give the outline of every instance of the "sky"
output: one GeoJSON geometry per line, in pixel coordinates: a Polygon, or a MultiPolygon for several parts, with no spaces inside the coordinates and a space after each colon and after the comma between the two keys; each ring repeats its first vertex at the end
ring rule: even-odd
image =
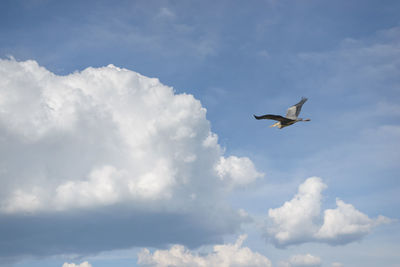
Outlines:
{"type": "Polygon", "coordinates": [[[2,0],[0,4],[0,201],[0,266],[14,267],[203,266],[347,267],[400,266],[400,212],[400,32],[400,1],[311,0],[197,1],[108,1],[2,0]],[[308,98],[299,117],[312,119],[281,129],[269,127],[274,121],[254,119],[253,115],[274,114],[285,115],[287,108],[299,101],[303,96],[308,98]]]}

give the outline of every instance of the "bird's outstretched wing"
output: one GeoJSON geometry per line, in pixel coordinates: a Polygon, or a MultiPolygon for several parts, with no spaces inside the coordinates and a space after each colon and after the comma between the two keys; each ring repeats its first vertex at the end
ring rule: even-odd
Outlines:
{"type": "Polygon", "coordinates": [[[287,110],[286,117],[287,118],[294,120],[296,120],[298,116],[300,113],[302,106],[307,100],[307,98],[302,97],[302,99],[296,104],[292,106],[287,110]]]}
{"type": "Polygon", "coordinates": [[[257,120],[266,119],[274,120],[282,122],[289,122],[293,120],[286,118],[279,115],[266,114],[266,115],[259,116],[253,115],[257,120]]]}

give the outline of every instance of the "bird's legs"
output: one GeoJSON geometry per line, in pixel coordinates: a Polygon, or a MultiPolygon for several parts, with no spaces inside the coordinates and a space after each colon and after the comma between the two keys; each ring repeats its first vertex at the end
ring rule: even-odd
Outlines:
{"type": "Polygon", "coordinates": [[[280,122],[279,121],[274,124],[268,127],[273,127],[280,126],[280,122]]]}

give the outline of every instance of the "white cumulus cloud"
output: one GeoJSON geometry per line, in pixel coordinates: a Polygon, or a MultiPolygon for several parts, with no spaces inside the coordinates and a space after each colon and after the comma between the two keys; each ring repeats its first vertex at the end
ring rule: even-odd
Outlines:
{"type": "Polygon", "coordinates": [[[138,263],[140,266],[167,267],[167,266],[182,267],[190,266],[197,267],[241,267],[239,266],[248,267],[265,267],[272,266],[270,260],[264,256],[256,252],[251,251],[248,247],[242,247],[242,244],[246,237],[246,235],[242,235],[238,239],[235,244],[214,245],[213,252],[206,255],[201,255],[194,253],[180,245],[174,245],[168,250],[156,250],[153,254],[147,249],[143,249],[138,256],[138,263]]]}
{"type": "Polygon", "coordinates": [[[64,253],[66,249],[72,253],[79,253],[83,249],[93,252],[112,248],[146,244],[157,245],[175,243],[198,245],[219,241],[223,233],[233,233],[247,219],[228,205],[226,196],[236,187],[245,186],[261,176],[250,159],[245,157],[225,156],[218,142],[218,136],[210,130],[210,123],[206,118],[206,109],[190,94],[176,94],[172,88],[164,85],[157,79],[145,77],[133,71],[110,65],[99,68],[90,68],[64,76],[56,75],[32,60],[20,62],[12,60],[0,60],[0,178],[2,182],[0,189],[0,214],[6,220],[0,227],[0,234],[7,232],[10,239],[3,243],[15,242],[10,255],[31,254],[64,253]],[[43,236],[43,231],[54,231],[53,235],[44,235],[64,242],[54,242],[60,247],[48,249],[45,242],[32,239],[31,244],[20,244],[24,239],[13,238],[22,231],[30,236],[43,236]],[[143,229],[159,231],[143,236],[143,229]],[[62,231],[56,227],[67,227],[71,232],[62,231]],[[94,226],[87,232],[86,225],[94,226]],[[42,222],[52,226],[47,228],[42,222]],[[107,242],[111,237],[115,242],[107,242]],[[94,240],[87,245],[86,240],[94,240]]]}
{"type": "Polygon", "coordinates": [[[65,263],[61,266],[64,267],[92,267],[92,266],[89,262],[85,261],[78,265],[73,263],[65,263]]]}
{"type": "Polygon", "coordinates": [[[307,255],[294,255],[290,257],[289,261],[292,266],[320,266],[321,264],[321,259],[318,257],[314,256],[310,254],[305,254],[307,255]]]}
{"type": "Polygon", "coordinates": [[[243,185],[248,184],[252,182],[256,179],[263,176],[264,174],[257,172],[254,165],[250,159],[245,157],[240,158],[235,156],[231,156],[227,158],[221,157],[219,162],[216,166],[216,170],[219,177],[223,180],[228,179],[232,185],[243,185]]]}
{"type": "Polygon", "coordinates": [[[373,227],[382,223],[387,223],[391,220],[383,216],[380,216],[376,219],[371,219],[366,215],[355,209],[353,205],[346,203],[337,198],[336,202],[337,208],[333,209],[328,209],[324,211],[324,222],[319,231],[315,234],[316,238],[323,240],[336,242],[340,241],[346,243],[351,240],[360,238],[370,232],[373,227]]]}
{"type": "Polygon", "coordinates": [[[321,259],[318,257],[308,254],[302,255],[304,254],[298,254],[290,257],[288,260],[279,262],[278,266],[283,267],[314,267],[321,266],[321,259]]]}
{"type": "Polygon", "coordinates": [[[305,241],[316,232],[318,228],[316,221],[320,214],[322,196],[322,192],[326,187],[321,178],[317,177],[312,177],[307,179],[304,183],[299,186],[298,192],[293,199],[284,203],[282,207],[273,209],[269,209],[268,216],[272,223],[268,229],[269,234],[273,236],[273,240],[278,246],[293,243],[300,243],[305,241]]]}
{"type": "Polygon", "coordinates": [[[390,219],[383,216],[373,219],[354,208],[351,204],[348,204],[339,199],[336,200],[337,208],[324,210],[324,216],[321,216],[322,191],[328,187],[323,183],[321,178],[315,177],[311,177],[299,186],[298,193],[294,196],[292,200],[285,202],[281,207],[273,209],[269,209],[268,217],[269,221],[267,228],[267,234],[277,247],[284,247],[288,245],[309,242],[325,242],[332,245],[343,244],[359,240],[371,231],[373,227],[383,223],[389,223],[390,219]]]}
{"type": "Polygon", "coordinates": [[[206,118],[206,111],[192,95],[174,93],[173,89],[162,84],[156,79],[148,78],[132,71],[111,65],[101,68],[91,68],[65,76],[58,76],[41,67],[34,61],[17,62],[13,60],[0,60],[0,101],[1,105],[0,118],[1,141],[6,147],[5,153],[9,154],[2,167],[1,178],[6,181],[0,196],[0,210],[4,212],[32,212],[40,210],[63,210],[72,208],[114,204],[129,201],[170,201],[182,203],[192,196],[200,197],[207,191],[199,192],[199,186],[215,192],[227,185],[244,185],[253,181],[260,176],[250,159],[231,156],[225,159],[217,142],[217,136],[210,131],[210,125],[206,118]]]}

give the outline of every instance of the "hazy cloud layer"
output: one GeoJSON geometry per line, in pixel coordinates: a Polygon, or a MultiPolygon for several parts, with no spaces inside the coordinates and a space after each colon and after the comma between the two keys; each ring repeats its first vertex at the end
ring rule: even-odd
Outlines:
{"type": "Polygon", "coordinates": [[[9,232],[1,246],[8,246],[9,255],[22,253],[47,254],[82,251],[80,246],[89,251],[137,245],[159,245],[175,242],[192,246],[218,239],[221,234],[234,231],[244,219],[240,212],[232,210],[225,202],[225,197],[233,188],[245,185],[264,175],[256,170],[250,159],[236,156],[224,157],[223,151],[218,144],[218,137],[210,131],[210,124],[206,117],[206,111],[192,95],[174,93],[173,89],[162,84],[156,79],[148,78],[132,71],[111,65],[101,68],[90,68],[65,76],[55,75],[33,61],[18,62],[14,60],[0,60],[0,132],[1,156],[0,175],[3,184],[0,190],[0,233],[9,232]],[[22,246],[23,239],[28,236],[36,236],[22,246]],[[109,237],[114,243],[102,243],[109,237]],[[146,236],[142,232],[158,232],[146,236]],[[48,242],[38,242],[44,238],[48,242]]]}
{"type": "Polygon", "coordinates": [[[383,223],[387,223],[391,220],[383,216],[373,219],[354,208],[351,204],[348,204],[339,199],[336,200],[337,208],[325,210],[323,217],[321,216],[322,192],[327,186],[323,183],[321,178],[315,177],[311,177],[299,186],[298,193],[289,201],[285,202],[283,206],[273,209],[269,209],[268,216],[269,223],[267,227],[267,235],[277,247],[281,247],[308,242],[324,242],[333,245],[344,244],[359,240],[371,231],[373,227],[383,223]]]}
{"type": "Polygon", "coordinates": [[[367,92],[373,95],[380,96],[383,94],[378,90],[385,86],[385,96],[390,96],[394,99],[387,98],[388,102],[397,103],[391,100],[399,99],[397,94],[399,82],[398,78],[399,70],[398,65],[400,62],[400,28],[398,26],[376,32],[374,35],[363,39],[347,38],[342,41],[337,49],[329,52],[322,52],[302,53],[298,54],[300,61],[310,63],[309,68],[316,67],[324,71],[315,81],[327,93],[337,93],[346,91],[349,94],[365,95],[367,92]]]}
{"type": "Polygon", "coordinates": [[[254,252],[247,247],[242,247],[242,244],[246,237],[245,235],[239,237],[235,244],[216,245],[211,253],[205,255],[201,255],[194,253],[180,245],[174,245],[168,250],[157,250],[152,254],[147,248],[141,251],[138,256],[138,262],[139,266],[164,267],[170,266],[181,267],[191,266],[196,267],[238,267],[242,266],[251,267],[265,267],[272,266],[268,258],[256,252],[254,252]]]}

